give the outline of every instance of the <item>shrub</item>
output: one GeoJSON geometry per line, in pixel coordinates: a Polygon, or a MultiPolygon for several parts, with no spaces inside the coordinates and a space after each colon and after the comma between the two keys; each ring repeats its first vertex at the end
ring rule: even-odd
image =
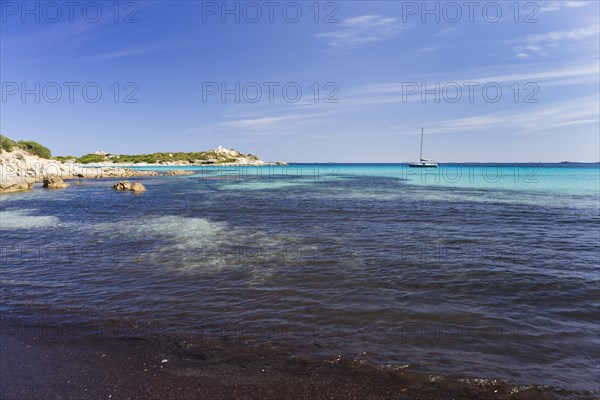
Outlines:
{"type": "Polygon", "coordinates": [[[74,156],[56,156],[52,159],[62,162],[71,161],[76,161],[76,157],[74,156]]]}
{"type": "Polygon", "coordinates": [[[172,161],[177,161],[193,163],[206,162],[209,160],[215,160],[215,163],[224,162],[236,162],[238,158],[228,156],[221,154],[217,155],[213,150],[206,152],[193,152],[185,153],[181,152],[171,153],[160,153],[129,155],[113,155],[109,158],[92,154],[85,155],[77,159],[77,162],[85,164],[102,162],[108,160],[118,164],[137,164],[141,163],[156,164],[172,161]]]}
{"type": "Polygon", "coordinates": [[[79,163],[84,164],[94,163],[98,163],[106,161],[105,156],[98,155],[94,154],[87,154],[75,160],[79,163]]]}
{"type": "Polygon", "coordinates": [[[51,151],[44,146],[36,142],[32,141],[19,141],[18,146],[22,149],[34,155],[38,156],[42,158],[49,159],[51,158],[51,151]]]}
{"type": "Polygon", "coordinates": [[[13,151],[14,147],[16,144],[16,142],[2,135],[0,135],[0,149],[9,152],[13,151]]]}

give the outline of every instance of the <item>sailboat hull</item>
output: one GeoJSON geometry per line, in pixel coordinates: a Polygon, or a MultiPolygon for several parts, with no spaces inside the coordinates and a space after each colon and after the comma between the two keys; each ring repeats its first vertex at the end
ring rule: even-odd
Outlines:
{"type": "Polygon", "coordinates": [[[413,163],[409,164],[408,163],[409,167],[416,168],[438,168],[438,165],[436,164],[411,164],[413,163]]]}

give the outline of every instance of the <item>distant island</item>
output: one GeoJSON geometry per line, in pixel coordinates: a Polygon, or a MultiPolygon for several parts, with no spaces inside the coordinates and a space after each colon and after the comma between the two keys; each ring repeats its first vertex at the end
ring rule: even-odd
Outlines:
{"type": "MultiPolygon", "coordinates": [[[[112,154],[102,151],[84,155],[80,157],[70,156],[52,156],[51,150],[45,146],[33,141],[16,141],[0,134],[0,194],[30,190],[35,182],[43,182],[46,188],[48,183],[43,180],[51,177],[57,188],[65,187],[58,179],[103,178],[145,176],[154,176],[159,174],[154,171],[142,171],[126,168],[128,166],[176,166],[243,165],[253,166],[288,165],[281,161],[272,163],[261,160],[258,156],[251,154],[244,154],[238,151],[220,146],[216,149],[198,152],[162,152],[149,154],[131,155],[112,154]]],[[[180,175],[171,171],[166,175],[180,175]]]]}

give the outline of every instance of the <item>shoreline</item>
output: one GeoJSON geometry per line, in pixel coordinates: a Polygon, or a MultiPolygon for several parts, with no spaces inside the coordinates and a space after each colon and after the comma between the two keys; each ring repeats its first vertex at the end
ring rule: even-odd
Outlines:
{"type": "Polygon", "coordinates": [[[27,325],[4,321],[0,343],[0,353],[4,356],[0,368],[0,389],[4,399],[51,398],[79,399],[114,398],[149,399],[170,398],[187,399],[270,398],[287,399],[310,398],[345,399],[351,398],[448,399],[594,399],[593,394],[535,385],[520,385],[502,380],[447,376],[420,372],[415,367],[380,365],[351,358],[308,358],[283,347],[276,347],[268,343],[201,341],[196,338],[170,335],[129,336],[125,335],[105,336],[76,335],[66,340],[51,334],[43,335],[39,325],[27,325]]]}
{"type": "MultiPolygon", "coordinates": [[[[288,165],[284,162],[266,162],[253,155],[245,155],[234,150],[219,147],[213,151],[215,158],[197,160],[177,161],[163,161],[156,163],[130,163],[110,161],[109,157],[105,155],[105,161],[83,163],[83,162],[64,161],[51,158],[43,158],[24,149],[18,148],[8,151],[0,149],[0,194],[23,192],[33,190],[33,183],[38,183],[50,178],[56,179],[57,184],[50,189],[65,188],[69,185],[61,181],[64,180],[141,177],[162,175],[155,171],[145,171],[138,168],[167,167],[185,167],[246,166],[277,166],[288,165]]],[[[183,171],[171,171],[163,175],[186,175],[187,173],[183,171]]]]}

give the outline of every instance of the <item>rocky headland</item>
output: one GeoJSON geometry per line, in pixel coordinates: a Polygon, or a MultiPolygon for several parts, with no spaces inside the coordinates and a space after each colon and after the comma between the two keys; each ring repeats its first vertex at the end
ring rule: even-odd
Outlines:
{"type": "Polygon", "coordinates": [[[43,183],[44,188],[52,189],[65,188],[69,186],[64,180],[113,178],[121,178],[160,175],[154,171],[139,171],[114,165],[110,167],[89,167],[75,163],[67,163],[51,159],[45,159],[20,149],[9,152],[3,150],[0,155],[0,194],[32,190],[35,183],[43,183]]]}
{"type": "Polygon", "coordinates": [[[251,154],[244,155],[238,151],[221,147],[209,151],[194,153],[159,153],[133,156],[113,155],[103,152],[98,152],[77,158],[73,157],[52,157],[48,149],[34,142],[17,142],[0,135],[0,194],[32,190],[35,183],[43,183],[43,187],[49,189],[61,189],[70,186],[63,180],[142,177],[163,175],[167,176],[188,175],[194,172],[182,170],[160,172],[152,171],[140,171],[136,169],[126,168],[130,166],[142,167],[163,166],[180,166],[185,167],[215,165],[250,165],[254,166],[277,165],[285,165],[285,163],[268,163],[251,154]]]}
{"type": "Polygon", "coordinates": [[[256,166],[279,165],[287,165],[283,162],[266,162],[262,160],[257,156],[252,154],[244,154],[236,150],[225,148],[221,146],[213,150],[198,152],[168,152],[134,155],[126,155],[112,154],[102,151],[98,151],[92,154],[88,154],[78,158],[59,157],[62,160],[68,160],[89,166],[102,167],[108,167],[118,165],[155,166],[195,166],[218,165],[241,165],[256,166]]]}

